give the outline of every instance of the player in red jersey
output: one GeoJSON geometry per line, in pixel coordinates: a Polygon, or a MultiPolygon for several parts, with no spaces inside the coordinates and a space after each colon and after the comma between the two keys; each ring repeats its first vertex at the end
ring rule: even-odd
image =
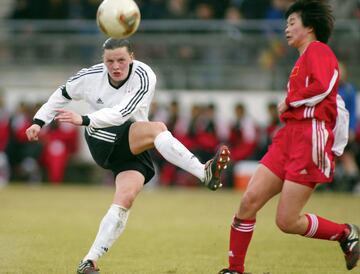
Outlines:
{"type": "Polygon", "coordinates": [[[344,103],[337,93],[339,78],[338,62],[331,49],[326,45],[333,28],[333,19],[330,8],[324,1],[306,0],[298,0],[290,6],[286,13],[287,25],[285,31],[286,38],[289,46],[296,48],[299,52],[300,56],[290,74],[286,98],[278,104],[278,110],[285,125],[275,136],[272,144],[261,161],[244,194],[239,208],[234,217],[230,234],[229,267],[220,271],[219,274],[233,274],[244,273],[244,261],[255,225],[257,212],[273,197],[280,193],[280,197],[276,215],[276,224],[285,233],[301,235],[307,237],[335,241],[339,242],[345,255],[346,265],[348,270],[355,267],[359,258],[359,228],[352,224],[341,224],[330,221],[314,214],[302,213],[304,207],[314,190],[317,184],[332,182],[334,167],[333,161],[335,156],[341,155],[347,142],[348,126],[348,114],[344,108],[344,103]]]}

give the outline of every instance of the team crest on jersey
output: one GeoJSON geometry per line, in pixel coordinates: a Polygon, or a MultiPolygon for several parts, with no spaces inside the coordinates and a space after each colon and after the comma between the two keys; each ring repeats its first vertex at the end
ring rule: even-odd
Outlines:
{"type": "Polygon", "coordinates": [[[96,102],[98,104],[104,104],[104,103],[101,98],[98,98],[96,102]]]}
{"type": "Polygon", "coordinates": [[[298,75],[299,70],[299,66],[295,66],[292,70],[290,76],[290,77],[294,77],[298,75]]]}

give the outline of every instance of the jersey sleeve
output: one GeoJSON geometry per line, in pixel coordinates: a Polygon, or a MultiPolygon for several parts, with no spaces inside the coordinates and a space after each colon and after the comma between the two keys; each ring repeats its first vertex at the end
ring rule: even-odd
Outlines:
{"type": "Polygon", "coordinates": [[[61,86],[50,96],[48,100],[37,112],[34,117],[34,120],[40,120],[45,124],[49,124],[54,118],[56,114],[56,109],[60,109],[67,105],[72,99],[79,100],[83,98],[83,88],[86,72],[89,70],[83,69],[68,80],[65,85],[61,86]]]}
{"type": "Polygon", "coordinates": [[[119,125],[123,124],[126,121],[136,112],[141,108],[149,108],[155,89],[156,81],[156,77],[154,73],[150,70],[146,70],[140,66],[136,68],[135,73],[131,81],[130,90],[126,94],[120,103],[110,108],[104,108],[90,114],[88,116],[90,120],[90,126],[96,128],[101,128],[119,125]]]}
{"type": "Polygon", "coordinates": [[[293,107],[299,107],[303,105],[308,106],[313,106],[319,103],[327,97],[333,89],[339,77],[339,73],[337,67],[337,62],[330,49],[325,48],[324,45],[314,45],[305,52],[305,70],[307,71],[306,82],[304,87],[289,93],[286,99],[287,104],[293,107]]]}
{"type": "Polygon", "coordinates": [[[81,70],[77,73],[77,74],[73,76],[67,81],[65,86],[65,90],[70,100],[74,99],[75,100],[80,100],[84,98],[84,89],[85,89],[88,82],[87,81],[87,75],[98,73],[102,71],[102,68],[94,69],[95,68],[91,68],[89,69],[85,68],[81,70]]]}
{"type": "Polygon", "coordinates": [[[66,94],[65,96],[64,90],[65,92],[65,86],[61,86],[51,95],[46,103],[42,105],[40,109],[37,112],[34,117],[34,119],[42,121],[45,124],[49,124],[54,118],[56,114],[56,109],[62,108],[66,105],[71,101],[71,98],[68,98],[66,94]]]}

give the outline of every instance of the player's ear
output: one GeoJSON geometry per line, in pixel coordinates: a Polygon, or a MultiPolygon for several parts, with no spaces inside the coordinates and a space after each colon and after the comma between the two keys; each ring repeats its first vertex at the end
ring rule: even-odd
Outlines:
{"type": "Polygon", "coordinates": [[[315,34],[315,31],[313,27],[309,26],[308,28],[307,26],[308,33],[312,33],[315,34]]]}

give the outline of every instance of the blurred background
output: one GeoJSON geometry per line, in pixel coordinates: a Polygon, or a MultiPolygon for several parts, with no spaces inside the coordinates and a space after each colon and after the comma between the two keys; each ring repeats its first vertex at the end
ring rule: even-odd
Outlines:
{"type": "MultiPolygon", "coordinates": [[[[149,64],[156,72],[159,80],[150,119],[164,121],[172,133],[204,162],[210,158],[219,143],[227,143],[232,151],[233,161],[224,179],[228,188],[243,190],[257,162],[265,152],[275,132],[281,127],[276,108],[277,102],[284,97],[288,75],[298,55],[297,51],[288,47],[283,37],[284,25],[284,12],[293,0],[138,0],[138,4],[142,15],[141,27],[130,39],[134,46],[136,58],[149,64]]],[[[82,68],[101,62],[101,45],[106,38],[97,28],[95,19],[100,0],[0,0],[0,186],[21,182],[32,184],[57,184],[76,183],[113,184],[113,179],[111,174],[95,166],[82,137],[83,129],[64,124],[52,124],[44,129],[40,143],[30,143],[26,141],[25,130],[31,123],[31,119],[38,108],[56,88],[82,68]]],[[[360,114],[357,92],[360,86],[360,0],[330,0],[336,21],[335,30],[329,43],[341,63],[342,81],[340,91],[350,112],[350,142],[343,156],[338,159],[335,183],[318,190],[360,193],[359,174],[358,168],[360,161],[360,124],[357,119],[360,114]]],[[[165,162],[154,150],[158,173],[151,185],[195,187],[197,183],[194,177],[165,162]]],[[[86,105],[71,102],[70,106],[86,114],[86,105]]]]}

